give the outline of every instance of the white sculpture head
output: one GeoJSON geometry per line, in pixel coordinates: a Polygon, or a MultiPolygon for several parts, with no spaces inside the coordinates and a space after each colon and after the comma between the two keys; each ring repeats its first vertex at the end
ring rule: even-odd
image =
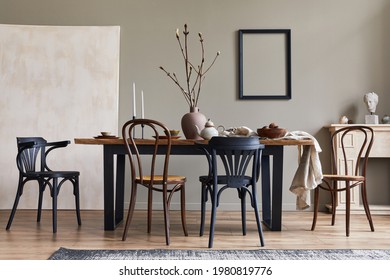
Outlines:
{"type": "Polygon", "coordinates": [[[367,107],[367,108],[371,114],[375,113],[377,104],[378,104],[378,96],[377,94],[373,92],[369,92],[364,95],[364,102],[366,103],[367,107]]]}

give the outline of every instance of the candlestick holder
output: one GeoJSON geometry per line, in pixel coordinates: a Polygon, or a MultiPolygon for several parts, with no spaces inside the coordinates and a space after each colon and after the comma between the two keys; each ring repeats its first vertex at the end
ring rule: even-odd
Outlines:
{"type": "MultiPolygon", "coordinates": [[[[135,128],[133,131],[133,138],[135,138],[135,128]]],[[[136,118],[136,116],[133,116],[132,119],[135,120],[136,118]]]]}

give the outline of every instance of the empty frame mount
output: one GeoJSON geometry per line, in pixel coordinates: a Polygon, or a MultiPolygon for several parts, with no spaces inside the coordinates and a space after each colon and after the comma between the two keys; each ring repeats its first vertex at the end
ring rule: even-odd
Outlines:
{"type": "Polygon", "coordinates": [[[239,99],[291,99],[291,29],[239,29],[239,99]]]}

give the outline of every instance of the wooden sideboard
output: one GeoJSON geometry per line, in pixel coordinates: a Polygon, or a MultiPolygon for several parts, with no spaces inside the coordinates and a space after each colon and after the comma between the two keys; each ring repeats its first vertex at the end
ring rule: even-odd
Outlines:
{"type": "MultiPolygon", "coordinates": [[[[366,125],[370,127],[374,130],[374,142],[370,154],[370,158],[390,158],[390,124],[383,124],[371,125],[366,125]]],[[[354,161],[356,160],[358,151],[356,149],[357,143],[362,141],[356,133],[351,133],[349,145],[346,150],[347,154],[351,161],[351,164],[355,164],[354,161]]],[[[362,206],[360,202],[360,188],[354,188],[351,194],[351,211],[364,211],[362,206]]],[[[390,205],[370,205],[370,210],[373,212],[377,212],[390,213],[390,205]]],[[[345,209],[345,192],[340,192],[338,198],[338,203],[337,210],[341,210],[345,209]]],[[[336,130],[348,126],[344,124],[332,124],[326,127],[332,135],[336,130]]],[[[336,157],[339,158],[338,153],[342,153],[341,148],[337,150],[336,157]]],[[[328,209],[332,206],[327,205],[328,209]]],[[[338,143],[335,144],[339,147],[338,143]]],[[[335,141],[339,141],[336,138],[335,141]]]]}

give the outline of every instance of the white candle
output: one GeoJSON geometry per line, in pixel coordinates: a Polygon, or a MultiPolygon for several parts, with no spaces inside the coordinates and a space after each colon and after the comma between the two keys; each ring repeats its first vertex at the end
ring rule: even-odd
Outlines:
{"type": "Polygon", "coordinates": [[[144,95],[142,90],[141,93],[141,118],[144,119],[144,95]]]}
{"type": "Polygon", "coordinates": [[[136,105],[135,90],[135,83],[133,83],[133,115],[135,118],[136,114],[136,105]]]}

